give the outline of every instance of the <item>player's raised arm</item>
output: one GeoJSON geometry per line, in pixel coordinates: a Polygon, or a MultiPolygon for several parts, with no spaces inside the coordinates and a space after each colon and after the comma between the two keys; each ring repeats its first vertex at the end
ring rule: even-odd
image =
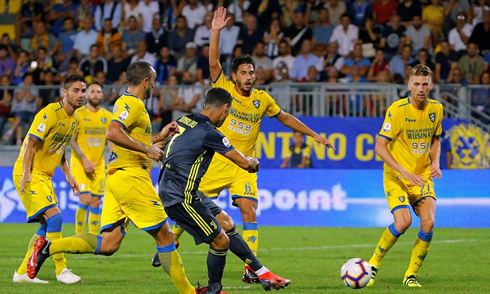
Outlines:
{"type": "Polygon", "coordinates": [[[212,32],[209,51],[209,60],[211,79],[213,82],[217,79],[222,70],[220,62],[219,42],[220,36],[220,31],[225,27],[227,22],[231,19],[230,17],[226,18],[227,15],[226,8],[220,7],[214,12],[214,17],[212,23],[212,32]]]}

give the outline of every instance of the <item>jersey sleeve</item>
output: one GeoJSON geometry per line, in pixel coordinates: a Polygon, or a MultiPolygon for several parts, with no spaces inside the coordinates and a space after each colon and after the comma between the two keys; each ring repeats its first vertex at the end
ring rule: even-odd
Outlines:
{"type": "Polygon", "coordinates": [[[229,92],[233,91],[234,85],[231,81],[227,80],[223,71],[222,69],[221,71],[216,79],[217,80],[212,81],[212,86],[213,88],[217,87],[222,88],[229,92]]]}
{"type": "Polygon", "coordinates": [[[262,94],[265,98],[266,104],[267,106],[266,111],[266,115],[269,117],[274,117],[278,116],[281,112],[281,110],[279,106],[278,106],[276,102],[269,94],[264,91],[263,90],[262,94]]]}
{"type": "Polygon", "coordinates": [[[133,124],[137,123],[140,118],[142,113],[139,105],[136,100],[131,101],[131,100],[122,99],[118,99],[115,104],[112,116],[112,120],[122,125],[124,129],[130,128],[133,124]]]}
{"type": "Polygon", "coordinates": [[[381,129],[379,133],[379,136],[381,136],[391,141],[392,141],[394,137],[398,134],[399,130],[399,124],[397,123],[399,114],[398,109],[397,111],[397,106],[390,106],[387,112],[381,129]]]}
{"type": "Polygon", "coordinates": [[[219,131],[215,129],[213,129],[207,133],[203,141],[203,147],[206,149],[211,150],[215,152],[217,152],[223,155],[228,152],[235,149],[231,144],[227,138],[219,131]]]}
{"type": "Polygon", "coordinates": [[[434,137],[440,137],[442,133],[442,123],[443,113],[443,109],[442,105],[438,105],[439,110],[437,113],[437,122],[436,127],[434,133],[434,137]]]}
{"type": "Polygon", "coordinates": [[[45,108],[37,113],[31,126],[28,132],[28,135],[32,136],[40,140],[40,141],[44,141],[50,129],[54,127],[56,123],[55,113],[49,109],[45,108]]]}

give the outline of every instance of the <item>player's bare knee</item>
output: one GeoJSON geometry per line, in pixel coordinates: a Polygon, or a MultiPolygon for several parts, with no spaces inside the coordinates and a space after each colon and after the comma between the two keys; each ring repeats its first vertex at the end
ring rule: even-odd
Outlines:
{"type": "Polygon", "coordinates": [[[411,217],[407,217],[409,218],[404,218],[396,219],[394,223],[395,223],[395,227],[399,232],[404,233],[411,225],[412,221],[411,217]]]}
{"type": "Polygon", "coordinates": [[[235,225],[233,220],[226,212],[222,211],[222,212],[215,216],[223,230],[227,231],[231,230],[234,226],[235,225]]]}
{"type": "Polygon", "coordinates": [[[256,217],[257,203],[253,201],[241,201],[238,203],[242,216],[243,222],[257,222],[256,217]]]}
{"type": "Polygon", "coordinates": [[[216,249],[227,249],[229,246],[229,237],[225,234],[223,230],[222,230],[219,235],[214,238],[211,244],[212,247],[216,249]]]}
{"type": "Polygon", "coordinates": [[[422,218],[421,219],[421,230],[425,232],[432,232],[434,226],[435,220],[434,216],[430,216],[422,218]]]}
{"type": "Polygon", "coordinates": [[[90,200],[90,206],[93,207],[97,208],[100,207],[100,203],[101,201],[99,197],[91,197],[90,200]]]}

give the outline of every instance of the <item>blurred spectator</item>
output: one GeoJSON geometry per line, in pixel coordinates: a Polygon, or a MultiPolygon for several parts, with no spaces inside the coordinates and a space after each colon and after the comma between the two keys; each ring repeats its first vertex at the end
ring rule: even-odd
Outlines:
{"type": "Polygon", "coordinates": [[[195,113],[201,111],[203,107],[202,103],[200,103],[202,91],[201,87],[194,87],[195,81],[193,76],[188,72],[184,72],[183,77],[183,85],[185,86],[179,88],[177,93],[177,97],[174,98],[171,106],[173,110],[172,119],[175,120],[186,114],[195,113]]]}
{"type": "Polygon", "coordinates": [[[347,10],[353,21],[353,23],[357,26],[362,26],[364,22],[365,15],[368,13],[372,13],[372,8],[373,8],[369,0],[355,0],[351,2],[352,3],[348,6],[347,10]]]}
{"type": "Polygon", "coordinates": [[[17,53],[19,49],[19,45],[18,47],[13,41],[12,42],[8,33],[3,33],[2,36],[1,44],[2,44],[7,47],[7,49],[8,53],[11,58],[16,59],[17,57],[17,53]]]}
{"type": "Polygon", "coordinates": [[[359,38],[359,32],[358,27],[350,23],[350,18],[348,14],[343,14],[341,17],[341,24],[337,25],[334,30],[331,38],[329,42],[337,42],[338,48],[338,53],[343,56],[347,55],[353,50],[354,42],[359,38]]]}
{"type": "Polygon", "coordinates": [[[431,0],[432,4],[425,7],[422,12],[422,18],[424,23],[428,25],[431,31],[432,41],[434,48],[438,44],[440,37],[443,33],[444,12],[444,8],[440,0],[431,0]]]}
{"type": "MultiPolygon", "coordinates": [[[[13,85],[18,85],[23,82],[23,78],[24,74],[28,72],[34,70],[32,69],[31,68],[31,64],[29,54],[27,51],[22,50],[18,55],[17,62],[13,75],[12,75],[10,80],[11,80],[13,85]]],[[[0,51],[0,64],[1,62],[1,57],[2,53],[0,51]]],[[[0,68],[1,70],[1,65],[0,68]]]]}
{"type": "Polygon", "coordinates": [[[156,83],[163,86],[166,82],[169,76],[174,74],[177,66],[177,62],[173,55],[171,54],[168,46],[163,46],[160,51],[160,57],[156,63],[155,68],[157,74],[156,83]]]}
{"type": "Polygon", "coordinates": [[[390,61],[390,71],[392,72],[394,79],[396,83],[400,83],[404,81],[405,77],[405,73],[406,67],[407,65],[412,63],[413,61],[411,54],[412,50],[410,45],[404,45],[401,50],[401,54],[397,55],[394,56],[390,61]]]}
{"type": "Polygon", "coordinates": [[[11,78],[11,77],[14,72],[16,68],[16,62],[9,56],[8,55],[8,50],[6,46],[2,44],[0,44],[0,76],[4,76],[5,75],[11,78]]]}
{"type": "Polygon", "coordinates": [[[148,33],[146,35],[146,42],[148,46],[148,51],[153,54],[155,54],[155,55],[159,53],[162,46],[167,45],[168,40],[167,39],[167,34],[164,30],[162,26],[162,22],[160,18],[154,18],[152,24],[152,30],[148,33]]]}
{"type": "Polygon", "coordinates": [[[466,21],[466,12],[459,12],[457,16],[456,26],[449,32],[448,40],[450,44],[452,49],[456,51],[460,57],[466,53],[468,43],[472,34],[473,30],[473,26],[466,21]]]}
{"type": "Polygon", "coordinates": [[[476,1],[473,1],[473,18],[472,25],[475,26],[478,24],[483,22],[483,19],[484,11],[489,11],[490,7],[487,0],[480,0],[476,1]]]}
{"type": "Polygon", "coordinates": [[[44,71],[49,69],[53,67],[53,61],[50,55],[47,54],[47,52],[46,48],[42,47],[41,47],[37,50],[36,54],[36,58],[31,63],[31,70],[27,71],[32,73],[33,77],[33,84],[38,85],[42,84],[42,76],[44,71]]]}
{"type": "Polygon", "coordinates": [[[282,80],[281,71],[283,70],[283,66],[286,66],[286,68],[288,72],[288,78],[289,76],[289,72],[292,72],[293,67],[295,58],[291,55],[291,52],[290,47],[287,41],[283,40],[281,40],[279,44],[279,51],[280,55],[273,60],[272,63],[273,67],[275,70],[274,76],[276,81],[280,81],[282,80]]]}
{"type": "Polygon", "coordinates": [[[246,0],[239,0],[235,1],[231,1],[233,2],[228,6],[228,13],[232,14],[233,15],[237,25],[241,25],[244,21],[243,17],[244,13],[248,8],[250,4],[250,1],[246,0]]]}
{"type": "Polygon", "coordinates": [[[122,4],[115,0],[102,0],[100,4],[96,8],[94,16],[95,28],[97,31],[101,31],[103,28],[103,24],[106,19],[110,19],[112,23],[112,28],[118,28],[121,22],[122,16],[122,4]]]}
{"type": "Polygon", "coordinates": [[[400,0],[398,6],[397,5],[396,15],[400,15],[402,23],[405,27],[412,25],[413,17],[416,15],[422,15],[422,9],[421,4],[419,0],[400,0]]]}
{"type": "Polygon", "coordinates": [[[490,50],[490,11],[485,10],[483,16],[483,22],[475,26],[470,38],[469,42],[478,44],[479,49],[484,53],[488,50],[490,50]]]}
{"type": "Polygon", "coordinates": [[[198,26],[195,32],[194,38],[194,42],[198,46],[199,50],[204,44],[206,44],[210,43],[211,34],[212,30],[211,29],[211,25],[213,17],[213,13],[207,13],[205,16],[203,25],[198,26]]]}
{"type": "Polygon", "coordinates": [[[65,62],[67,68],[68,62],[68,57],[76,53],[74,49],[74,43],[76,38],[77,32],[74,28],[74,23],[72,18],[66,18],[63,23],[63,29],[59,35],[59,40],[61,45],[61,49],[59,51],[57,55],[58,61],[61,63],[65,62]]]}
{"type": "Polygon", "coordinates": [[[304,142],[304,138],[303,134],[297,131],[294,131],[293,136],[293,142],[286,151],[283,155],[283,162],[280,167],[283,168],[311,168],[310,161],[311,151],[311,147],[304,142]]]}
{"type": "Polygon", "coordinates": [[[88,56],[80,61],[79,69],[84,77],[88,76],[94,78],[96,77],[96,73],[100,71],[107,73],[108,69],[107,68],[107,62],[100,54],[97,45],[92,45],[88,56]]]}
{"type": "Polygon", "coordinates": [[[384,48],[386,58],[389,60],[401,50],[401,48],[405,43],[405,33],[406,29],[401,23],[401,18],[397,15],[393,15],[390,20],[387,27],[383,30],[383,37],[381,41],[381,48],[384,48]]]}
{"type": "Polygon", "coordinates": [[[78,8],[75,17],[75,22],[78,26],[79,29],[84,29],[84,20],[87,18],[93,18],[97,7],[97,5],[93,3],[88,0],[81,0],[80,6],[78,8]]]}
{"type": "MultiPolygon", "coordinates": [[[[249,15],[255,15],[259,22],[259,26],[263,28],[269,27],[271,20],[276,19],[280,17],[280,13],[282,9],[280,3],[279,5],[279,0],[270,0],[266,1],[250,1],[250,5],[247,10],[249,15]]],[[[304,8],[305,4],[302,0],[303,3],[300,5],[304,8]]]]}
{"type": "Polygon", "coordinates": [[[428,50],[430,47],[431,37],[431,33],[429,28],[427,25],[423,24],[422,19],[420,15],[415,15],[413,18],[413,25],[409,26],[405,32],[406,36],[406,43],[412,46],[413,53],[417,52],[423,48],[428,50]]]}
{"type": "Polygon", "coordinates": [[[382,36],[381,31],[379,27],[375,25],[374,21],[372,19],[372,15],[366,14],[364,20],[364,25],[360,27],[359,32],[359,39],[362,43],[363,50],[363,54],[367,57],[374,57],[376,49],[380,48],[381,44],[382,36]]]}
{"type": "Polygon", "coordinates": [[[368,81],[372,82],[376,82],[378,80],[378,76],[381,71],[389,72],[389,62],[386,61],[385,58],[383,50],[379,49],[377,50],[376,51],[376,55],[369,69],[368,75],[367,77],[368,81]]]}
{"type": "Polygon", "coordinates": [[[266,45],[266,53],[265,53],[268,57],[272,59],[278,56],[279,54],[279,45],[281,41],[284,37],[284,33],[282,31],[279,19],[276,19],[272,20],[268,31],[265,32],[263,40],[266,45]]]}
{"type": "MultiPolygon", "coordinates": [[[[414,67],[418,64],[426,65],[426,66],[430,68],[432,72],[435,72],[435,65],[432,61],[429,54],[428,50],[424,49],[420,49],[418,52],[417,57],[417,59],[410,64],[414,67]]],[[[435,80],[435,78],[432,79],[435,80]]]]}
{"type": "Polygon", "coordinates": [[[121,72],[125,72],[130,63],[130,59],[124,56],[123,50],[121,46],[117,44],[117,46],[112,47],[112,58],[107,61],[107,84],[111,84],[117,81],[120,77],[121,72]]]}
{"type": "Polygon", "coordinates": [[[234,58],[240,56],[244,54],[243,51],[243,46],[239,44],[235,45],[233,52],[232,53],[232,54],[227,57],[225,63],[226,64],[225,69],[225,73],[227,77],[231,77],[231,65],[234,58]]]}
{"type": "Polygon", "coordinates": [[[123,3],[122,16],[122,18],[121,23],[122,23],[124,27],[129,27],[128,23],[131,17],[133,17],[136,22],[136,25],[139,30],[142,30],[143,24],[143,19],[142,15],[139,10],[138,5],[139,7],[139,0],[128,0],[127,2],[123,3]]]}
{"type": "MultiPolygon", "coordinates": [[[[490,107],[490,87],[489,89],[490,81],[490,73],[486,72],[484,72],[480,75],[479,80],[479,84],[483,86],[485,87],[483,87],[474,89],[471,98],[471,105],[477,109],[479,111],[483,112],[486,108],[490,107]]],[[[473,115],[477,115],[475,112],[473,115]]]]}
{"type": "Polygon", "coordinates": [[[152,21],[155,17],[159,15],[160,12],[159,9],[158,1],[152,0],[140,0],[139,4],[138,5],[138,11],[141,16],[143,20],[142,30],[146,33],[150,32],[152,27],[152,21]]]}
{"type": "Polygon", "coordinates": [[[34,24],[34,36],[32,37],[30,46],[31,50],[36,50],[40,47],[44,47],[47,48],[49,55],[53,56],[59,49],[61,45],[57,38],[46,30],[46,26],[44,22],[40,21],[34,24]]]}
{"type": "Polygon", "coordinates": [[[183,15],[187,20],[187,24],[189,29],[194,29],[201,25],[205,16],[207,11],[206,10],[205,6],[201,4],[198,0],[188,0],[188,4],[182,9],[181,15],[183,15]]]}
{"type": "Polygon", "coordinates": [[[359,65],[355,64],[354,64],[351,69],[350,74],[345,76],[345,78],[343,78],[344,81],[350,83],[364,83],[368,82],[367,78],[362,76],[361,73],[361,68],[359,65]]]}
{"type": "Polygon", "coordinates": [[[189,29],[187,26],[187,22],[184,16],[179,15],[176,21],[176,25],[174,29],[170,31],[168,40],[172,40],[169,42],[170,48],[173,52],[176,58],[182,56],[185,51],[185,47],[187,43],[192,42],[194,37],[194,30],[189,29]]]}
{"type": "Polygon", "coordinates": [[[186,48],[185,55],[179,59],[178,58],[177,67],[177,73],[179,74],[183,74],[184,72],[188,72],[194,77],[196,77],[197,69],[197,46],[194,42],[191,42],[187,43],[186,48]]]}
{"type": "Polygon", "coordinates": [[[41,100],[41,108],[46,106],[51,103],[61,101],[61,99],[59,95],[59,88],[55,86],[55,84],[54,79],[57,72],[54,68],[50,68],[50,69],[45,70],[43,74],[43,85],[45,86],[49,86],[53,87],[48,89],[44,88],[39,90],[39,96],[41,100]]]}
{"type": "Polygon", "coordinates": [[[71,0],[62,0],[60,3],[53,5],[49,18],[52,20],[51,27],[50,31],[58,37],[63,27],[64,20],[68,18],[73,19],[78,8],[78,4],[74,4],[71,0]]]}
{"type": "Polygon", "coordinates": [[[111,19],[106,19],[103,24],[103,28],[98,35],[96,43],[100,55],[105,56],[110,53],[110,49],[114,46],[122,46],[122,40],[121,36],[118,31],[118,30],[113,28],[111,19]]]}
{"type": "Polygon", "coordinates": [[[172,102],[177,96],[177,92],[178,90],[176,86],[178,85],[178,79],[176,75],[172,74],[167,79],[165,85],[169,86],[171,87],[162,87],[159,98],[159,109],[160,117],[162,120],[161,125],[159,129],[163,128],[166,125],[172,121],[172,107],[171,109],[172,102]]]}
{"type": "Polygon", "coordinates": [[[156,63],[156,56],[148,52],[148,48],[146,42],[144,41],[139,41],[135,55],[132,56],[130,64],[136,61],[144,61],[152,65],[156,63]]]}
{"type": "Polygon", "coordinates": [[[329,43],[335,27],[335,25],[331,24],[330,21],[329,10],[325,8],[322,8],[319,12],[318,19],[318,23],[317,25],[313,27],[312,31],[313,39],[313,43],[322,43],[327,45],[329,43]]]}
{"type": "Polygon", "coordinates": [[[20,10],[16,17],[15,34],[15,39],[17,44],[21,44],[21,37],[25,36],[26,37],[31,37],[33,34],[32,28],[34,22],[41,21],[43,15],[44,9],[43,4],[39,1],[33,0],[29,0],[22,5],[20,10]]]}
{"type": "Polygon", "coordinates": [[[115,101],[126,92],[127,88],[127,80],[126,71],[124,70],[125,71],[121,71],[119,76],[117,80],[113,83],[113,87],[109,96],[109,105],[114,104],[115,101]]]}
{"type": "MultiPolygon", "coordinates": [[[[65,71],[60,73],[61,80],[62,80],[67,76],[71,74],[82,74],[80,70],[78,68],[79,63],[77,58],[74,56],[72,57],[70,57],[69,62],[68,69],[65,71]]],[[[60,94],[62,90],[63,89],[60,89],[60,94]]]]}
{"type": "Polygon", "coordinates": [[[257,18],[252,15],[248,15],[245,21],[245,26],[241,29],[239,34],[237,44],[243,45],[243,54],[252,54],[255,45],[258,41],[263,39],[264,32],[261,28],[257,26],[257,18]]]}
{"type": "Polygon", "coordinates": [[[297,11],[293,17],[293,24],[285,30],[285,35],[286,39],[290,44],[292,48],[293,55],[297,55],[301,48],[302,44],[304,40],[311,40],[313,35],[312,34],[312,30],[306,25],[307,23],[303,12],[297,11]]]}
{"type": "MultiPolygon", "coordinates": [[[[3,88],[5,89],[0,90],[0,136],[3,136],[3,130],[8,118],[10,117],[11,113],[11,107],[13,96],[13,90],[7,90],[7,88],[3,88]]],[[[8,76],[4,75],[0,77],[0,86],[5,87],[11,86],[10,85],[8,76]]]]}
{"type": "Polygon", "coordinates": [[[441,138],[441,147],[440,164],[440,168],[443,169],[451,169],[452,165],[452,157],[451,150],[452,150],[451,146],[450,137],[448,136],[447,135],[445,131],[442,131],[441,138]]]}
{"type": "MultiPolygon", "coordinates": [[[[222,59],[227,57],[227,56],[232,54],[234,48],[237,43],[238,37],[240,32],[240,28],[234,24],[234,17],[232,14],[228,14],[228,17],[232,18],[227,22],[226,27],[221,30],[220,37],[220,51],[222,59]]],[[[236,4],[231,5],[237,5],[236,4]]]]}
{"type": "Polygon", "coordinates": [[[96,44],[97,38],[98,35],[96,31],[92,29],[93,24],[93,20],[90,16],[83,19],[83,28],[76,36],[75,41],[73,47],[77,51],[77,55],[85,57],[89,54],[90,48],[92,45],[96,44]]]}
{"type": "Polygon", "coordinates": [[[465,79],[471,84],[478,84],[481,74],[484,70],[484,59],[478,53],[478,44],[469,42],[467,50],[467,54],[462,57],[459,61],[459,68],[463,69],[465,79]]]}
{"type": "Polygon", "coordinates": [[[449,80],[451,80],[452,73],[455,68],[458,67],[458,57],[456,52],[452,49],[447,41],[442,41],[440,45],[441,45],[441,51],[437,53],[436,58],[436,82],[441,83],[445,83],[449,80]]]}
{"type": "MultiPolygon", "coordinates": [[[[367,96],[366,96],[358,92],[363,92],[362,90],[353,88],[355,89],[351,89],[352,94],[349,94],[348,97],[343,98],[349,100],[344,102],[344,107],[348,105],[348,109],[350,113],[350,115],[354,116],[358,116],[366,110],[367,104],[367,96]]],[[[347,83],[364,83],[368,82],[366,78],[360,75],[360,67],[355,64],[352,68],[351,75],[341,80],[347,83]]]]}
{"type": "Polygon", "coordinates": [[[364,58],[362,54],[362,45],[358,43],[354,45],[354,49],[350,58],[345,59],[345,61],[341,71],[342,74],[349,78],[349,76],[351,73],[352,69],[354,65],[358,65],[360,70],[360,75],[364,77],[365,76],[367,76],[371,63],[369,59],[364,58]]]}
{"type": "Polygon", "coordinates": [[[319,71],[322,65],[319,58],[311,52],[311,41],[307,39],[303,41],[300,52],[296,57],[293,65],[293,69],[291,77],[294,81],[302,81],[308,77],[308,68],[311,66],[320,66],[319,71]]]}
{"type": "Polygon", "coordinates": [[[266,76],[266,72],[262,66],[258,66],[255,70],[255,78],[254,85],[257,86],[262,86],[268,84],[269,81],[267,80],[266,76]]]}
{"type": "Polygon", "coordinates": [[[330,19],[330,22],[334,25],[339,25],[341,21],[341,17],[345,12],[346,14],[346,5],[344,1],[336,0],[331,0],[323,6],[329,10],[330,19]]]}
{"type": "Polygon", "coordinates": [[[396,0],[375,0],[373,8],[373,18],[377,24],[385,25],[391,19],[392,15],[396,13],[398,4],[396,0]]]}
{"type": "Polygon", "coordinates": [[[460,12],[464,12],[470,16],[470,21],[473,14],[473,10],[468,0],[450,0],[443,6],[445,7],[444,12],[445,16],[444,21],[444,33],[447,34],[454,26],[457,21],[457,16],[460,12]]]}
{"type": "Polygon", "coordinates": [[[326,82],[329,83],[339,83],[339,73],[336,68],[335,66],[328,66],[326,69],[326,73],[327,77],[326,82]]]}
{"type": "Polygon", "coordinates": [[[204,85],[208,85],[210,80],[210,76],[209,57],[209,44],[205,44],[202,48],[201,53],[198,58],[197,65],[197,70],[196,79],[200,84],[204,85]]]}
{"type": "Polygon", "coordinates": [[[330,42],[327,53],[324,57],[323,68],[327,68],[329,66],[333,66],[336,68],[337,72],[340,72],[344,64],[345,59],[339,54],[338,43],[336,42],[330,42]]]}
{"type": "Polygon", "coordinates": [[[451,77],[452,78],[447,81],[447,83],[454,84],[456,84],[460,85],[465,86],[469,84],[467,80],[465,78],[463,71],[458,67],[454,69],[453,68],[453,73],[451,77]]]}
{"type": "Polygon", "coordinates": [[[130,16],[126,22],[127,28],[123,31],[122,36],[123,45],[123,50],[127,52],[128,55],[133,55],[137,47],[138,41],[144,41],[147,35],[140,29],[138,25],[137,20],[134,16],[130,16]]]}
{"type": "Polygon", "coordinates": [[[256,43],[253,54],[253,56],[255,63],[256,68],[261,67],[262,67],[265,73],[265,78],[266,80],[270,80],[272,78],[273,74],[273,67],[272,60],[268,57],[265,54],[265,43],[261,40],[256,43]]]}
{"type": "Polygon", "coordinates": [[[8,144],[15,131],[16,139],[16,145],[19,146],[22,144],[22,138],[25,126],[29,126],[31,124],[38,109],[39,99],[39,92],[37,88],[28,88],[29,86],[33,86],[33,77],[31,73],[26,73],[23,78],[23,82],[14,92],[14,96],[12,104],[12,111],[15,115],[15,119],[10,128],[4,135],[2,138],[8,144]]]}

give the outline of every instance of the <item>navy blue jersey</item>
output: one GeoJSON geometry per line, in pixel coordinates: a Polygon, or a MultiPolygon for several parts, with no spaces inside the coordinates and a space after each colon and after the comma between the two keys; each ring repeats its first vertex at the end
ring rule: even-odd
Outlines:
{"type": "Polygon", "coordinates": [[[173,136],[167,144],[164,150],[164,158],[159,179],[159,194],[164,206],[168,207],[182,202],[191,203],[201,198],[197,192],[202,177],[207,170],[215,152],[217,152],[223,155],[228,152],[235,149],[225,136],[213,125],[207,116],[200,114],[192,114],[184,116],[177,120],[180,129],[180,133],[173,136]]]}

